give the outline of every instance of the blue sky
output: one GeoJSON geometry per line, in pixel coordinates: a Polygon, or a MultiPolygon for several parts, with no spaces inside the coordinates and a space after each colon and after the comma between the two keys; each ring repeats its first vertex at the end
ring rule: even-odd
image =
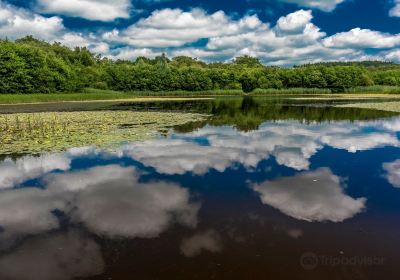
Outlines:
{"type": "Polygon", "coordinates": [[[240,55],[250,55],[259,57],[266,65],[289,65],[313,62],[339,60],[345,61],[356,60],[388,60],[400,63],[400,0],[222,0],[218,1],[156,0],[0,0],[0,37],[14,39],[30,34],[47,41],[58,41],[69,46],[86,46],[93,51],[114,59],[134,59],[138,56],[153,57],[163,52],[170,56],[187,55],[207,61],[226,61],[240,55]]]}

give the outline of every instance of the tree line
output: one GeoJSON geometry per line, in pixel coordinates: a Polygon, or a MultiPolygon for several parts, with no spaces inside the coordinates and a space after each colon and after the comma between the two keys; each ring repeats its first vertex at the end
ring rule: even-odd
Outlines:
{"type": "Polygon", "coordinates": [[[265,89],[311,88],[331,89],[336,92],[344,91],[351,88],[377,85],[400,86],[400,65],[394,63],[373,61],[361,62],[337,62],[302,65],[289,68],[264,66],[257,58],[247,56],[239,57],[228,63],[217,62],[206,63],[190,57],[181,56],[170,59],[164,55],[159,56],[152,59],[140,57],[133,61],[118,60],[114,61],[92,53],[86,48],[78,47],[71,49],[58,43],[51,44],[29,36],[15,41],[0,40],[0,93],[39,93],[80,92],[87,88],[122,91],[174,91],[178,90],[189,91],[234,90],[242,89],[246,93],[258,88],[265,89]]]}

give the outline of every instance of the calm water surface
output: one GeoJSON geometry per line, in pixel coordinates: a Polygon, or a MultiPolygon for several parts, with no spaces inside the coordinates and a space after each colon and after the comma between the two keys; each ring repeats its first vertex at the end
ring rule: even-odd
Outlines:
{"type": "MultiPolygon", "coordinates": [[[[199,102],[184,106],[170,103],[141,105],[142,110],[176,110],[189,109],[214,115],[207,121],[175,128],[167,134],[150,141],[121,144],[118,149],[111,151],[99,150],[93,147],[77,147],[66,152],[15,156],[11,158],[2,157],[0,164],[0,279],[267,279],[400,279],[400,118],[392,114],[361,110],[265,104],[251,99],[223,103],[199,102]]],[[[115,109],[132,109],[132,104],[124,104],[115,109]]]]}

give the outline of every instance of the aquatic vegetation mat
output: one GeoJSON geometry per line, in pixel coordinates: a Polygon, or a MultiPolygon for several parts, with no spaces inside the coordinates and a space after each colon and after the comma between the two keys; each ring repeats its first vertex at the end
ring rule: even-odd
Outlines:
{"type": "Polygon", "coordinates": [[[97,111],[93,112],[57,112],[35,113],[25,113],[4,115],[0,115],[0,154],[7,154],[38,153],[48,151],[61,151],[72,147],[76,147],[92,145],[101,148],[105,148],[112,147],[126,141],[134,141],[150,139],[158,133],[167,133],[171,127],[191,122],[201,121],[205,119],[206,115],[187,113],[149,112],[115,111],[97,111]]]}
{"type": "Polygon", "coordinates": [[[336,107],[347,108],[353,108],[368,109],[372,109],[391,112],[396,112],[400,113],[400,101],[395,101],[393,102],[386,102],[366,103],[359,103],[351,104],[339,105],[336,107]]]}

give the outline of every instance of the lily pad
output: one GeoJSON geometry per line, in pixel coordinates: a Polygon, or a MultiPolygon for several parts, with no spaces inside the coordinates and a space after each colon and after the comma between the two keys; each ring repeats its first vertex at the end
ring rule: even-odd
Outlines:
{"type": "Polygon", "coordinates": [[[160,132],[164,133],[171,127],[184,124],[190,122],[200,121],[205,119],[206,115],[187,113],[149,112],[115,111],[95,111],[93,112],[56,112],[34,113],[25,113],[5,115],[0,115],[0,154],[38,153],[52,151],[60,151],[75,147],[92,145],[101,148],[107,148],[115,146],[127,141],[134,141],[150,139],[160,132]]]}

